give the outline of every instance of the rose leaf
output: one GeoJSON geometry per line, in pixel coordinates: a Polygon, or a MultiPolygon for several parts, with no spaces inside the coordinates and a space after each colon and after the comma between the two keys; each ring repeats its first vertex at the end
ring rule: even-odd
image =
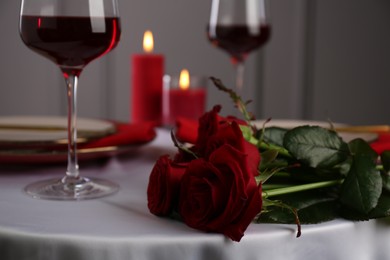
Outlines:
{"type": "Polygon", "coordinates": [[[375,161],[370,156],[359,154],[353,156],[351,168],[341,187],[340,196],[340,201],[343,205],[356,210],[360,213],[366,214],[376,207],[382,191],[382,179],[379,172],[376,169],[375,161]]]}
{"type": "Polygon", "coordinates": [[[367,214],[363,214],[356,211],[357,210],[350,209],[345,207],[341,208],[341,216],[344,218],[356,221],[361,221],[365,220],[381,218],[390,216],[390,193],[386,192],[383,192],[380,198],[379,198],[377,206],[367,214]]]}
{"type": "Polygon", "coordinates": [[[383,186],[385,190],[390,191],[390,151],[384,151],[381,155],[381,160],[383,167],[384,171],[381,172],[382,179],[383,183],[383,186]]]}
{"type": "Polygon", "coordinates": [[[371,211],[369,215],[370,219],[373,218],[379,218],[386,217],[390,216],[390,193],[384,192],[382,192],[382,194],[380,198],[379,199],[377,206],[371,211]]]}
{"type": "MultiPolygon", "coordinates": [[[[276,197],[275,198],[296,209],[301,224],[312,224],[319,223],[331,220],[338,216],[337,208],[338,210],[337,202],[334,196],[327,192],[321,192],[317,191],[308,191],[276,197]]],[[[273,207],[260,214],[258,221],[264,223],[280,223],[291,224],[295,223],[294,215],[287,209],[279,207],[273,207]]]]}
{"type": "Polygon", "coordinates": [[[277,127],[266,127],[264,131],[264,135],[263,137],[265,142],[274,144],[279,146],[283,146],[283,140],[284,136],[287,131],[288,130],[283,128],[277,127]]]}
{"type": "Polygon", "coordinates": [[[353,140],[348,143],[349,148],[352,154],[359,154],[366,155],[370,157],[374,160],[376,159],[378,155],[377,154],[366,141],[360,138],[358,138],[353,140]]]}
{"type": "Polygon", "coordinates": [[[311,167],[330,168],[346,160],[349,154],[348,146],[334,131],[316,126],[301,126],[290,130],[286,133],[283,142],[284,146],[295,158],[311,167]]]}
{"type": "Polygon", "coordinates": [[[390,150],[382,152],[381,157],[381,161],[385,171],[388,172],[390,171],[390,150]]]}
{"type": "Polygon", "coordinates": [[[383,187],[386,191],[390,192],[390,172],[381,172],[382,181],[383,183],[383,187]]]}

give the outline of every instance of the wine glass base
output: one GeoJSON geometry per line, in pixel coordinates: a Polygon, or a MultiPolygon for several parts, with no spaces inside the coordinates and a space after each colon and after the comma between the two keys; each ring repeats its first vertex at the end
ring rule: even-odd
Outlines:
{"type": "Polygon", "coordinates": [[[26,193],[34,198],[40,199],[57,200],[80,200],[93,199],[107,196],[116,193],[119,189],[119,185],[116,184],[110,181],[96,178],[80,178],[77,183],[73,182],[66,182],[64,178],[60,179],[55,179],[45,180],[33,183],[26,186],[24,190],[26,193]]]}

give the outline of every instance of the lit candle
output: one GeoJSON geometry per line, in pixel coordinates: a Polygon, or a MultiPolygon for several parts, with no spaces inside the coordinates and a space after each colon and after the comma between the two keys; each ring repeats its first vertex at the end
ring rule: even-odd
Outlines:
{"type": "MultiPolygon", "coordinates": [[[[189,119],[193,119],[197,120],[201,116],[202,116],[205,110],[206,95],[206,91],[204,83],[200,83],[199,81],[195,80],[195,77],[191,77],[187,69],[183,69],[180,74],[179,80],[170,79],[169,81],[169,85],[164,87],[165,94],[164,105],[164,113],[165,111],[164,120],[166,125],[173,125],[177,119],[181,117],[189,119]]],[[[166,81],[165,84],[168,84],[166,81]]]]}
{"type": "Polygon", "coordinates": [[[137,54],[132,56],[132,100],[131,104],[132,110],[132,122],[138,122],[151,121],[157,125],[161,125],[162,115],[162,79],[164,71],[164,59],[163,55],[153,54],[154,44],[153,35],[149,30],[144,33],[143,45],[144,53],[142,54],[137,54]]]}

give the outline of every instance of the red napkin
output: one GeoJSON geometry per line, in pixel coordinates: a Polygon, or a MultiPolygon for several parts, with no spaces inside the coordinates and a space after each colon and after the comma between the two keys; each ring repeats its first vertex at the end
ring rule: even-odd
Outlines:
{"type": "Polygon", "coordinates": [[[198,131],[198,120],[190,119],[181,117],[176,120],[176,138],[180,141],[194,144],[196,142],[198,131]]]}
{"type": "Polygon", "coordinates": [[[390,133],[379,133],[378,136],[377,140],[371,143],[371,147],[379,154],[386,150],[390,150],[390,133]]]}
{"type": "Polygon", "coordinates": [[[150,123],[142,123],[132,124],[120,123],[116,123],[116,127],[117,131],[113,134],[94,140],[84,144],[79,145],[80,148],[91,148],[113,146],[139,144],[145,143],[154,139],[156,135],[154,128],[154,124],[150,123]]]}

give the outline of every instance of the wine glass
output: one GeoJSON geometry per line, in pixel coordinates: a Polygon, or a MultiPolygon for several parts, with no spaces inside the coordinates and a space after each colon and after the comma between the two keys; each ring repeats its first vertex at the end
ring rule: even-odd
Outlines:
{"type": "Polygon", "coordinates": [[[236,92],[242,93],[244,73],[244,62],[249,53],[260,47],[266,43],[270,36],[270,27],[268,15],[269,11],[269,4],[267,0],[212,0],[210,19],[207,28],[207,33],[208,39],[213,45],[226,51],[230,56],[233,64],[236,70],[236,92]]]}
{"type": "Polygon", "coordinates": [[[108,195],[118,191],[119,186],[111,181],[95,178],[82,177],[79,173],[77,154],[77,89],[79,77],[83,69],[89,62],[110,52],[117,44],[120,38],[120,24],[117,1],[113,0],[21,0],[21,7],[19,31],[24,44],[32,50],[54,62],[61,70],[66,83],[68,123],[68,163],[65,176],[61,178],[45,180],[30,184],[24,188],[26,193],[36,198],[44,199],[75,200],[96,198],[108,195]]]}

